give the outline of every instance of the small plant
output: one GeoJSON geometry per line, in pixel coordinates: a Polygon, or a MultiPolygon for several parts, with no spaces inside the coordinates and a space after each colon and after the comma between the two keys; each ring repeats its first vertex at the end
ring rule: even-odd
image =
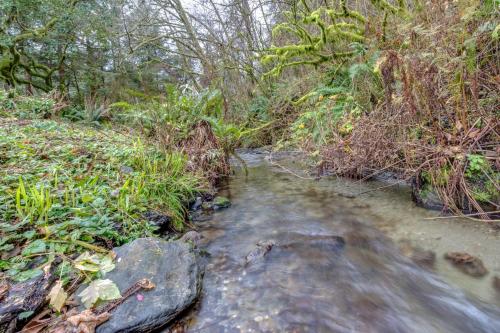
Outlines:
{"type": "Polygon", "coordinates": [[[468,165],[465,172],[467,177],[472,178],[473,178],[484,173],[482,172],[487,172],[490,168],[490,167],[487,161],[484,156],[475,154],[469,154],[467,155],[468,165]]]}

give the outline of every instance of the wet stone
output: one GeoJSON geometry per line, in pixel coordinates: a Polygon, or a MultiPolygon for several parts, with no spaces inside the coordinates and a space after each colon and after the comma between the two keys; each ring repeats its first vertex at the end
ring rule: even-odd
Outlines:
{"type": "Polygon", "coordinates": [[[410,256],[410,259],[416,263],[418,265],[424,267],[432,268],[434,266],[436,258],[436,254],[432,251],[428,250],[424,250],[420,248],[416,248],[414,253],[410,256]]]}
{"type": "Polygon", "coordinates": [[[255,248],[251,251],[248,254],[245,258],[244,264],[245,266],[253,263],[264,257],[274,248],[278,248],[287,251],[294,251],[299,250],[304,247],[316,249],[330,253],[334,253],[344,248],[345,246],[345,241],[342,237],[333,235],[310,235],[295,233],[290,233],[285,237],[280,237],[284,239],[276,240],[268,240],[257,243],[255,248]]]}
{"type": "Polygon", "coordinates": [[[498,276],[494,276],[493,279],[493,286],[496,290],[496,291],[500,293],[500,277],[498,276]]]}
{"type": "Polygon", "coordinates": [[[464,252],[449,252],[445,254],[444,258],[450,261],[458,268],[463,272],[471,276],[477,277],[481,277],[487,274],[488,271],[480,259],[469,254],[464,252]]]}
{"type": "Polygon", "coordinates": [[[262,241],[256,244],[256,247],[251,251],[248,254],[245,258],[245,262],[244,264],[245,266],[250,264],[265,256],[272,248],[275,244],[275,242],[271,240],[266,240],[268,241],[262,241]]]}
{"type": "Polygon", "coordinates": [[[195,245],[198,245],[202,238],[202,236],[197,232],[193,230],[190,231],[185,233],[180,239],[181,241],[191,243],[195,245]]]}
{"type": "Polygon", "coordinates": [[[214,208],[213,202],[208,201],[204,201],[206,202],[203,202],[201,206],[203,210],[213,210],[214,208]]]}
{"type": "Polygon", "coordinates": [[[197,197],[193,203],[191,205],[190,210],[192,211],[196,211],[202,207],[203,202],[201,197],[197,197]]]}
{"type": "Polygon", "coordinates": [[[172,226],[172,219],[170,216],[154,211],[149,211],[144,214],[144,218],[152,225],[158,228],[160,232],[173,231],[175,231],[173,227],[172,226]]]}
{"type": "Polygon", "coordinates": [[[413,246],[410,241],[406,240],[400,241],[400,249],[403,254],[404,255],[412,260],[413,262],[422,267],[429,268],[433,268],[436,260],[436,254],[432,251],[424,249],[418,246],[413,246]]]}
{"type": "Polygon", "coordinates": [[[412,194],[412,198],[415,203],[419,206],[427,209],[434,210],[441,210],[444,208],[444,204],[435,190],[426,188],[421,184],[422,180],[413,177],[411,184],[412,194]]]}
{"type": "Polygon", "coordinates": [[[216,196],[213,202],[213,206],[215,210],[224,208],[228,208],[231,204],[230,200],[225,197],[220,196],[216,196]]]}
{"type": "Polygon", "coordinates": [[[191,244],[181,241],[170,242],[157,238],[141,238],[113,250],[117,255],[115,269],[107,274],[106,278],[112,280],[122,292],[140,280],[146,278],[154,282],[155,288],[140,293],[145,297],[139,302],[136,297],[129,297],[113,311],[110,320],[98,327],[97,333],[134,332],[149,332],[168,324],[184,310],[194,303],[199,295],[201,284],[201,270],[198,264],[198,258],[191,244]]]}

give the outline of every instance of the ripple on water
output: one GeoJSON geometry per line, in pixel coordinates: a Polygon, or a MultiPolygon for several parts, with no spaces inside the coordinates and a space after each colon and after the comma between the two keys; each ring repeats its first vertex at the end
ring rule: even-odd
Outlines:
{"type": "MultiPolygon", "coordinates": [[[[376,198],[360,203],[336,194],[339,185],[298,178],[277,171],[277,167],[270,167],[262,154],[244,153],[243,157],[249,166],[249,176],[239,175],[232,178],[222,191],[232,200],[232,208],[215,213],[212,221],[204,222],[199,228],[205,239],[203,245],[209,253],[204,280],[203,295],[195,311],[190,314],[191,320],[188,331],[196,332],[500,332],[500,312],[497,307],[480,302],[447,283],[435,273],[416,265],[400,253],[397,247],[380,229],[392,225],[370,207],[376,203],[376,198]],[[254,249],[258,242],[271,240],[275,244],[270,250],[249,264],[245,265],[245,256],[254,249]]],[[[380,202],[379,207],[393,208],[397,203],[380,202]]],[[[415,219],[415,211],[407,211],[408,219],[415,219]]]]}

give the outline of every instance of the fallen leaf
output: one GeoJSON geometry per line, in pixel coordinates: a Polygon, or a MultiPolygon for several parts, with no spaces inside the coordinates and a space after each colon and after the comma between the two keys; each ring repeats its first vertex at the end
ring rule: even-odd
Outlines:
{"type": "Polygon", "coordinates": [[[101,324],[109,319],[111,315],[107,312],[100,314],[96,314],[89,310],[84,310],[83,312],[73,315],[69,316],[64,323],[55,329],[52,333],[62,333],[75,331],[81,333],[94,333],[97,326],[101,324]],[[71,326],[73,327],[66,327],[71,326]]]}
{"type": "Polygon", "coordinates": [[[106,279],[98,279],[91,282],[87,288],[82,291],[79,295],[86,308],[90,308],[99,300],[105,301],[117,299],[121,297],[120,291],[113,281],[106,279]]]}
{"type": "Polygon", "coordinates": [[[103,275],[108,272],[115,268],[113,261],[116,255],[112,252],[106,255],[94,254],[91,255],[88,251],[82,253],[79,257],[75,259],[74,267],[82,271],[97,272],[101,272],[103,275]]]}
{"type": "Polygon", "coordinates": [[[478,137],[480,135],[481,131],[480,129],[474,129],[470,131],[467,136],[472,139],[474,139],[478,137]]]}
{"type": "Polygon", "coordinates": [[[27,319],[33,315],[34,313],[34,311],[25,311],[20,313],[19,312],[18,318],[19,320],[23,320],[27,319]]]}
{"type": "Polygon", "coordinates": [[[57,312],[60,312],[65,303],[66,300],[68,296],[64,289],[62,285],[62,281],[58,280],[52,288],[48,295],[49,301],[50,306],[57,312]]]}

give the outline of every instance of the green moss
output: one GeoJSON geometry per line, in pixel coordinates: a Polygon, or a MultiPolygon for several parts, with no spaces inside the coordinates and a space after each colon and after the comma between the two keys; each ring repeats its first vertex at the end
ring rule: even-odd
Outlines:
{"type": "Polygon", "coordinates": [[[226,208],[230,206],[231,204],[230,200],[225,197],[221,196],[217,196],[214,200],[214,205],[220,208],[226,208]]]}

